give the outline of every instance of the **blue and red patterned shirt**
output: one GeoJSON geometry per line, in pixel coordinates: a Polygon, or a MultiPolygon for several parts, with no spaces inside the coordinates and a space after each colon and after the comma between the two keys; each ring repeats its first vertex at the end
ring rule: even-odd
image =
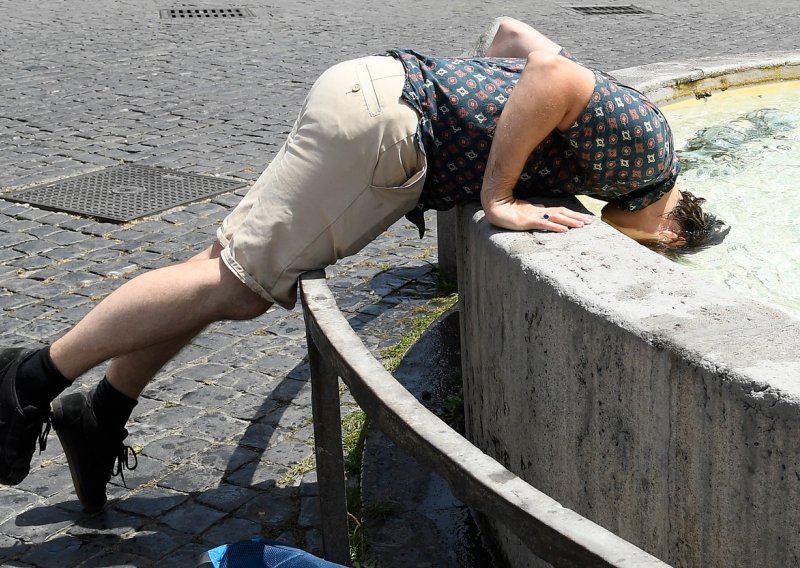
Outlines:
{"type": "MultiPolygon", "coordinates": [[[[610,76],[595,70],[596,87],[585,110],[573,126],[565,132],[555,130],[531,153],[513,192],[519,198],[584,194],[615,203],[630,210],[641,209],[658,200],[674,186],[680,167],[672,147],[671,131],[661,112],[638,91],[619,84],[610,76]]],[[[402,98],[420,114],[420,134],[428,165],[428,174],[418,206],[409,216],[418,226],[422,212],[428,209],[445,210],[465,201],[479,199],[484,172],[497,121],[525,66],[525,59],[483,58],[442,58],[425,56],[410,50],[393,50],[388,53],[403,62],[407,76],[402,98]]]]}

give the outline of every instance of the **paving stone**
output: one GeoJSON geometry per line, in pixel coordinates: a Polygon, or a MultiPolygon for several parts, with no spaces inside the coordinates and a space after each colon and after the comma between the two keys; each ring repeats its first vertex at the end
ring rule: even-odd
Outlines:
{"type": "Polygon", "coordinates": [[[231,512],[239,509],[245,503],[257,495],[257,492],[247,488],[225,483],[221,483],[219,486],[208,489],[199,494],[196,499],[198,503],[204,504],[224,512],[231,512]]]}
{"type": "Polygon", "coordinates": [[[0,525],[0,533],[26,542],[41,543],[72,524],[77,519],[74,515],[52,506],[38,506],[26,510],[0,525]]]}
{"type": "Polygon", "coordinates": [[[171,464],[180,463],[185,461],[189,458],[208,448],[208,442],[180,434],[174,434],[149,443],[142,449],[142,454],[158,459],[166,463],[171,464]]]}
{"type": "Polygon", "coordinates": [[[304,550],[317,556],[322,557],[323,549],[322,533],[319,529],[311,528],[304,533],[304,550]]]}
{"type": "Polygon", "coordinates": [[[158,387],[149,393],[151,397],[162,401],[179,402],[186,394],[198,389],[202,386],[195,381],[168,376],[157,380],[153,385],[158,387]]]}
{"type": "Polygon", "coordinates": [[[131,418],[133,420],[138,420],[148,413],[164,408],[164,402],[155,399],[140,397],[137,404],[134,408],[131,418]]]}
{"type": "Polygon", "coordinates": [[[301,497],[300,514],[297,521],[299,527],[314,527],[319,526],[321,517],[320,502],[319,498],[316,496],[311,496],[307,497],[301,497]]]}
{"type": "Polygon", "coordinates": [[[22,555],[29,549],[29,546],[24,543],[20,540],[4,535],[0,534],[0,560],[3,566],[8,566],[7,561],[22,555]]]}
{"type": "Polygon", "coordinates": [[[11,265],[19,269],[26,271],[33,271],[50,265],[52,260],[44,256],[26,256],[9,263],[11,265]]]}
{"type": "Polygon", "coordinates": [[[285,378],[271,390],[270,397],[275,400],[287,403],[293,401],[298,394],[304,387],[306,383],[305,382],[289,378],[285,378]]]}
{"type": "Polygon", "coordinates": [[[261,421],[282,429],[293,431],[310,423],[312,419],[312,410],[310,406],[300,406],[296,404],[291,404],[278,407],[266,414],[261,421]]]}
{"type": "Polygon", "coordinates": [[[204,491],[213,487],[219,483],[221,479],[220,471],[213,469],[203,468],[193,464],[186,464],[171,472],[158,482],[158,486],[176,490],[196,493],[204,491]]]}
{"type": "Polygon", "coordinates": [[[210,440],[215,440],[222,441],[234,439],[238,439],[245,431],[248,425],[247,422],[228,417],[223,412],[207,412],[189,423],[187,427],[197,435],[205,437],[210,440]]]}
{"type": "Polygon", "coordinates": [[[267,448],[262,454],[262,458],[274,463],[289,467],[307,458],[313,454],[313,449],[302,442],[298,442],[290,439],[286,439],[278,443],[267,448]]]}
{"type": "Polygon", "coordinates": [[[256,421],[260,420],[282,404],[278,401],[260,396],[246,393],[224,402],[225,412],[232,417],[250,421],[256,421]]]}
{"type": "Polygon", "coordinates": [[[215,445],[211,448],[197,457],[195,461],[202,465],[226,472],[232,472],[238,469],[244,465],[251,462],[259,457],[259,453],[254,450],[238,444],[223,444],[221,445],[215,445]]]}
{"type": "Polygon", "coordinates": [[[188,499],[188,495],[184,492],[174,491],[161,487],[145,487],[115,504],[114,508],[122,511],[136,514],[149,518],[155,518],[159,517],[168,511],[182,504],[188,499]]]}
{"type": "Polygon", "coordinates": [[[281,383],[284,378],[278,378],[270,376],[249,368],[242,368],[228,373],[217,380],[218,384],[226,386],[263,398],[268,398],[274,389],[281,383]]]}
{"type": "Polygon", "coordinates": [[[237,440],[240,445],[262,450],[268,446],[273,439],[277,438],[275,435],[275,428],[267,424],[253,423],[246,428],[244,434],[237,440]]]}
{"type": "Polygon", "coordinates": [[[107,551],[91,558],[80,566],[83,568],[103,568],[111,565],[117,568],[141,568],[147,561],[144,557],[125,552],[115,551],[107,551]]]}
{"type": "MultiPolygon", "coordinates": [[[[180,548],[185,539],[185,535],[176,532],[162,525],[148,525],[122,538],[114,552],[137,555],[151,561],[160,559],[180,548]]],[[[142,562],[139,567],[144,566],[146,562],[142,562]]],[[[190,563],[186,566],[194,567],[190,563]]]]}
{"type": "Polygon", "coordinates": [[[192,535],[199,535],[225,515],[224,513],[200,504],[194,503],[189,503],[167,513],[161,517],[161,522],[173,529],[182,532],[192,535]]]}
{"type": "Polygon", "coordinates": [[[198,560],[202,554],[211,548],[210,546],[204,546],[197,544],[187,544],[163,557],[157,564],[158,568],[184,568],[197,566],[198,560]]]}
{"type": "Polygon", "coordinates": [[[316,471],[306,472],[302,477],[300,487],[300,493],[301,497],[319,496],[319,489],[316,471]]]}
{"type": "Polygon", "coordinates": [[[277,482],[288,470],[285,466],[274,464],[264,461],[259,461],[246,464],[228,476],[226,479],[229,483],[245,487],[250,487],[261,490],[265,490],[276,486],[277,482]]]}
{"type": "MultiPolygon", "coordinates": [[[[181,405],[174,405],[170,404],[166,405],[161,401],[161,405],[155,408],[149,413],[146,416],[147,425],[158,429],[162,431],[177,427],[181,427],[198,417],[198,408],[181,405]]],[[[148,394],[153,391],[148,390],[148,394]]]]}
{"type": "Polygon", "coordinates": [[[37,239],[26,241],[13,246],[14,250],[27,255],[36,255],[50,250],[56,246],[55,244],[37,239]]]}
{"type": "MultiPolygon", "coordinates": [[[[174,374],[175,377],[193,380],[198,382],[213,381],[230,371],[229,367],[212,362],[209,363],[195,364],[182,369],[178,372],[174,374]]],[[[214,345],[202,344],[202,346],[213,349],[214,345]]],[[[195,343],[198,343],[198,339],[195,339],[195,343]]]]}
{"type": "Polygon", "coordinates": [[[19,512],[29,508],[33,505],[41,502],[41,498],[38,495],[12,487],[6,487],[0,495],[0,523],[4,522],[14,516],[19,512]]]}
{"type": "Polygon", "coordinates": [[[286,489],[274,492],[272,495],[262,494],[247,503],[241,510],[237,512],[237,515],[254,521],[259,523],[265,527],[279,527],[295,519],[298,512],[298,501],[294,494],[286,489]]]}
{"type": "Polygon", "coordinates": [[[41,467],[33,469],[23,482],[16,486],[19,489],[33,493],[42,497],[48,497],[54,495],[72,487],[72,483],[66,463],[56,463],[51,462],[45,467],[41,467]]]}
{"type": "Polygon", "coordinates": [[[164,463],[158,460],[148,458],[147,456],[138,456],[138,464],[135,470],[124,470],[125,481],[123,485],[123,480],[119,477],[112,477],[110,483],[121,488],[127,486],[124,490],[128,493],[139,486],[150,482],[155,479],[159,479],[165,474],[168,469],[164,463]]]}
{"type": "Polygon", "coordinates": [[[30,321],[34,320],[48,314],[54,314],[56,310],[54,310],[48,306],[41,303],[31,305],[27,305],[21,308],[8,310],[8,314],[13,317],[30,321]]]}
{"type": "Polygon", "coordinates": [[[105,509],[97,514],[84,516],[80,522],[70,527],[66,532],[74,536],[92,538],[97,538],[98,535],[108,535],[118,537],[129,533],[141,527],[145,524],[146,520],[140,517],[131,515],[127,515],[117,511],[112,511],[105,509]]]}
{"type": "MultiPolygon", "coordinates": [[[[212,410],[219,409],[225,406],[225,410],[230,413],[230,405],[236,401],[241,395],[235,390],[227,387],[223,387],[215,385],[201,385],[200,387],[182,396],[180,402],[187,405],[212,410]]],[[[234,414],[230,414],[236,418],[247,418],[234,414]]]]}
{"type": "Polygon", "coordinates": [[[69,535],[59,535],[58,537],[32,547],[29,552],[22,556],[21,560],[41,568],[62,568],[66,566],[76,566],[82,561],[103,551],[108,540],[91,539],[87,540],[69,535]]]}
{"type": "MultiPolygon", "coordinates": [[[[7,294],[9,295],[0,296],[0,309],[9,310],[26,306],[37,302],[39,300],[29,296],[18,294],[7,294]]],[[[4,329],[12,329],[9,327],[4,327],[4,329]]]]}
{"type": "Polygon", "coordinates": [[[228,517],[218,522],[203,534],[204,540],[213,546],[217,546],[228,543],[232,543],[252,538],[261,536],[261,527],[258,523],[238,517],[228,517]]]}

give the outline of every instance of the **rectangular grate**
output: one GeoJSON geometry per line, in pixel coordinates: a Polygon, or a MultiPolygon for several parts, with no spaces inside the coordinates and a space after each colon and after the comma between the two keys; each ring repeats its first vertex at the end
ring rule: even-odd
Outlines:
{"type": "Polygon", "coordinates": [[[144,216],[242,187],[247,184],[238,181],[188,173],[173,170],[130,164],[124,164],[102,170],[38,186],[10,194],[0,196],[6,200],[33,205],[42,209],[72,213],[112,222],[127,222],[144,216]]]}
{"type": "Polygon", "coordinates": [[[233,18],[254,17],[254,15],[249,9],[243,8],[173,8],[160,10],[161,19],[186,19],[209,18],[233,18]]]}
{"type": "Polygon", "coordinates": [[[571,9],[586,15],[631,15],[652,14],[652,12],[633,5],[624,5],[620,6],[570,6],[571,9]]]}

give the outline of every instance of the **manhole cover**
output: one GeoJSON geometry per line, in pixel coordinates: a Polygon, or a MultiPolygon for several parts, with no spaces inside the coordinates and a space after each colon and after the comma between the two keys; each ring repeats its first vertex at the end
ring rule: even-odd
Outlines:
{"type": "Polygon", "coordinates": [[[171,170],[130,164],[125,164],[0,196],[6,200],[33,205],[47,210],[62,211],[95,218],[104,221],[125,222],[177,206],[243,187],[244,183],[238,181],[198,175],[171,170]]]}
{"type": "Polygon", "coordinates": [[[652,12],[633,5],[625,5],[621,6],[570,6],[571,9],[586,15],[629,15],[652,14],[652,12]]]}
{"type": "Polygon", "coordinates": [[[254,15],[249,9],[243,8],[173,8],[160,10],[161,19],[186,19],[209,18],[233,18],[254,17],[254,15]]]}

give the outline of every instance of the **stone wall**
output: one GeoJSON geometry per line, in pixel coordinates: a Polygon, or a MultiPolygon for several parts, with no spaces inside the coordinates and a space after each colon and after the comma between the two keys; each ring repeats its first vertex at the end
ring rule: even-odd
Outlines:
{"type": "MultiPolygon", "coordinates": [[[[681,566],[787,566],[800,564],[800,362],[800,321],[701,280],[674,263],[648,251],[602,223],[565,234],[517,233],[494,230],[477,207],[461,208],[456,226],[459,243],[459,284],[462,300],[462,345],[468,435],[474,443],[541,491],[671,564],[681,566]]],[[[497,528],[512,566],[535,566],[535,561],[501,526],[497,528]]]]}

